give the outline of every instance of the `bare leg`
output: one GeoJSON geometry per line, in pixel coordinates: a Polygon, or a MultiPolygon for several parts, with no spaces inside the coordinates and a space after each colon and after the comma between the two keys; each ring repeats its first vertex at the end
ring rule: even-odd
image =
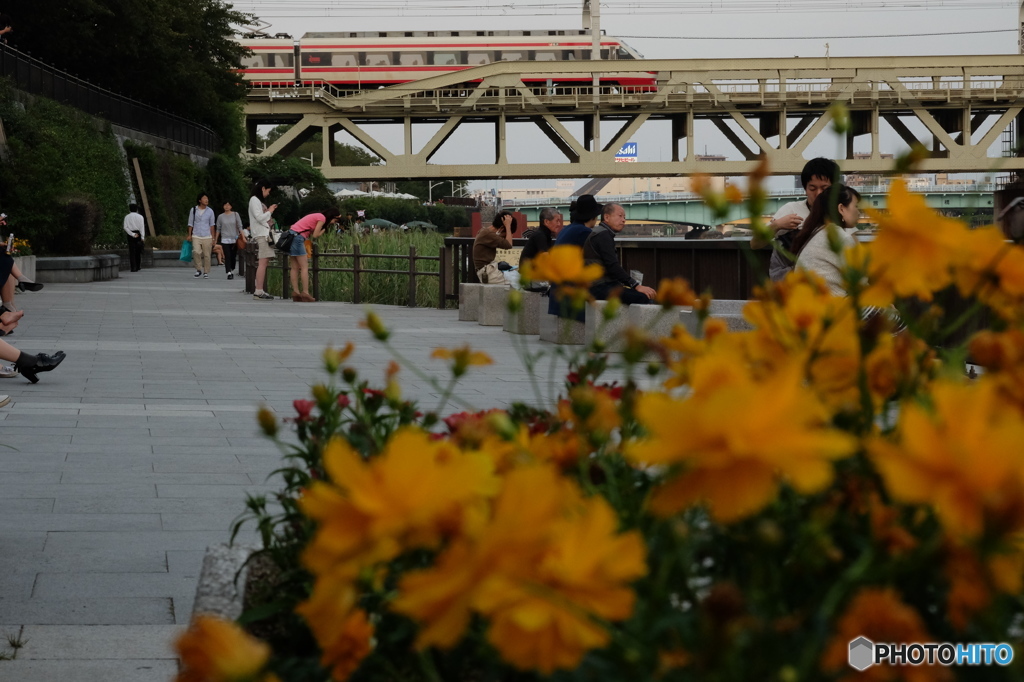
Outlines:
{"type": "Polygon", "coordinates": [[[17,281],[17,280],[13,274],[0,286],[0,300],[8,310],[16,310],[16,307],[14,303],[15,289],[17,281]]]}
{"type": "Polygon", "coordinates": [[[299,273],[298,268],[305,259],[304,257],[289,256],[289,269],[291,288],[293,293],[296,294],[300,292],[297,281],[299,273]]]}
{"type": "Polygon", "coordinates": [[[257,292],[264,291],[264,287],[266,272],[269,262],[269,258],[259,258],[255,279],[255,289],[257,292]]]}
{"type": "Polygon", "coordinates": [[[296,258],[300,269],[301,284],[303,293],[309,296],[309,279],[308,275],[309,267],[308,256],[301,256],[296,258]]]}
{"type": "Polygon", "coordinates": [[[20,358],[21,351],[0,339],[0,359],[10,362],[15,362],[20,358]]]}

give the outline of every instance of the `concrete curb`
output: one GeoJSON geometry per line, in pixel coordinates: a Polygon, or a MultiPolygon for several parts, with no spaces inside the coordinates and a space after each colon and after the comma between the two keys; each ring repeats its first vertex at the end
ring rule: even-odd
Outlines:
{"type": "Polygon", "coordinates": [[[245,590],[248,574],[248,567],[244,564],[252,554],[257,551],[256,547],[222,544],[207,547],[198,582],[193,610],[193,617],[199,613],[215,615],[230,620],[235,620],[242,614],[245,590]]]}

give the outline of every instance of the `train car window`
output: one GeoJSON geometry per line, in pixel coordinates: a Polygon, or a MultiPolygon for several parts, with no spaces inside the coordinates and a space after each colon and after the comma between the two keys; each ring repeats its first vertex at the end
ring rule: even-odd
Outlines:
{"type": "Polygon", "coordinates": [[[378,32],[378,37],[381,38],[386,38],[387,36],[387,32],[378,32]]]}
{"type": "Polygon", "coordinates": [[[549,30],[548,33],[549,36],[553,36],[558,35],[558,32],[554,30],[549,30]]]}
{"type": "Polygon", "coordinates": [[[399,58],[398,64],[404,66],[418,66],[427,64],[426,58],[424,52],[398,52],[399,58]]]}
{"type": "Polygon", "coordinates": [[[476,35],[482,37],[486,35],[486,32],[484,31],[477,31],[476,35]]]}
{"type": "Polygon", "coordinates": [[[558,55],[553,51],[542,51],[538,50],[535,54],[534,61],[558,61],[558,55]]]}
{"type": "Polygon", "coordinates": [[[349,34],[349,38],[357,38],[357,33],[355,32],[350,32],[349,34]]]}
{"type": "Polygon", "coordinates": [[[619,59],[632,59],[634,58],[624,47],[618,47],[617,54],[619,59]]]}
{"type": "Polygon", "coordinates": [[[609,58],[609,50],[605,49],[600,50],[601,59],[604,60],[608,60],[609,58]]]}
{"type": "Polygon", "coordinates": [[[367,66],[391,66],[391,55],[388,53],[367,53],[367,66]]]}
{"type": "Polygon", "coordinates": [[[575,60],[576,58],[575,52],[572,50],[563,50],[561,59],[565,61],[571,60],[575,60]]]}
{"type": "Polygon", "coordinates": [[[350,67],[359,65],[358,53],[334,53],[332,57],[331,65],[336,66],[350,67]]]}
{"type": "Polygon", "coordinates": [[[427,37],[435,37],[435,32],[431,31],[429,32],[427,32],[427,37]]]}
{"type": "Polygon", "coordinates": [[[522,33],[523,36],[531,36],[533,32],[526,30],[525,29],[522,33]]]}
{"type": "Polygon", "coordinates": [[[413,37],[413,32],[405,32],[404,36],[407,37],[413,37]]]}
{"type": "Polygon", "coordinates": [[[434,65],[457,65],[460,63],[459,58],[459,53],[453,52],[434,52],[434,65]]]}
{"type": "Polygon", "coordinates": [[[458,31],[452,31],[450,35],[452,36],[450,37],[458,37],[460,36],[460,32],[458,31]]]}
{"type": "Polygon", "coordinates": [[[333,64],[333,54],[322,52],[303,52],[301,57],[302,65],[305,66],[327,66],[333,64]]]}
{"type": "Polygon", "coordinates": [[[472,65],[481,65],[490,63],[492,60],[490,52],[469,52],[468,57],[467,64],[472,65]]]}
{"type": "Polygon", "coordinates": [[[525,59],[526,57],[523,52],[505,51],[501,51],[501,59],[508,61],[519,61],[525,59]]]}
{"type": "Polygon", "coordinates": [[[286,54],[278,55],[282,66],[289,67],[294,67],[294,55],[291,53],[286,54]]]}

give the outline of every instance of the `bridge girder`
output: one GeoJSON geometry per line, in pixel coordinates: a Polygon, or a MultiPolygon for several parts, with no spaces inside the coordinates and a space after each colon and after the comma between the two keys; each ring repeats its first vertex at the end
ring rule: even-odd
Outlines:
{"type": "Polygon", "coordinates": [[[258,122],[296,124],[262,154],[287,153],[316,131],[323,132],[325,164],[320,168],[328,179],[355,180],[418,178],[457,179],[584,177],[645,177],[695,174],[738,175],[752,171],[760,155],[767,156],[773,174],[799,174],[809,145],[830,127],[833,103],[842,102],[852,114],[843,169],[847,173],[883,173],[892,167],[879,148],[880,121],[884,121],[908,143],[921,141],[931,152],[918,167],[923,172],[978,172],[1024,170],[1024,157],[988,157],[988,150],[1024,108],[1024,56],[960,56],[956,57],[727,60],[636,60],[613,62],[500,62],[437,77],[375,90],[342,91],[326,83],[283,84],[251,88],[245,109],[250,135],[258,122]],[[461,124],[491,122],[494,130],[494,159],[472,164],[435,164],[430,161],[461,124]],[[647,121],[670,120],[672,162],[615,163],[615,152],[647,121]],[[508,123],[533,122],[567,159],[557,163],[508,163],[508,123]],[[709,120],[743,156],[744,161],[706,161],[697,159],[694,122],[709,120]],[[384,161],[377,167],[344,167],[331,164],[330,140],[342,128],[384,161]],[[634,79],[650,73],[657,84],[645,88],[603,85],[595,98],[592,86],[559,86],[560,80],[603,73],[606,80],[611,70],[634,79]],[[373,126],[401,123],[404,131],[404,149],[398,154],[373,135],[373,126]],[[413,126],[442,124],[422,149],[413,150],[413,126]],[[853,159],[854,138],[870,135],[870,158],[853,159]],[[596,135],[594,128],[604,123],[622,126],[615,135],[596,135]],[[915,119],[931,139],[919,140],[906,123],[915,119]],[[582,140],[566,126],[583,122],[582,140]],[[609,140],[600,148],[594,148],[594,139],[609,140]],[[550,79],[552,85],[536,85],[536,79],[550,79]]]}

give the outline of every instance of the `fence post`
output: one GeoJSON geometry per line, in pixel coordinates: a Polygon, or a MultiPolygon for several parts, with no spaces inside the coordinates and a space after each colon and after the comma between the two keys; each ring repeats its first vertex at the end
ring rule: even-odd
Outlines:
{"type": "Polygon", "coordinates": [[[287,254],[277,257],[283,258],[282,277],[282,299],[290,298],[291,295],[290,290],[290,281],[289,264],[290,259],[287,254]]]}
{"type": "Polygon", "coordinates": [[[449,257],[449,250],[447,245],[442,244],[440,252],[439,271],[439,295],[438,308],[442,310],[446,309],[447,295],[447,260],[449,257]]]}
{"type": "Polygon", "coordinates": [[[312,262],[311,266],[312,272],[312,296],[318,301],[320,300],[319,281],[319,268],[318,264],[319,258],[319,249],[317,243],[312,243],[312,262]]]}
{"type": "Polygon", "coordinates": [[[416,262],[416,247],[410,245],[409,260],[408,302],[408,307],[416,307],[416,284],[415,280],[416,262]]]}
{"type": "Polygon", "coordinates": [[[353,303],[361,303],[360,280],[360,248],[358,244],[353,244],[353,303]]]}

